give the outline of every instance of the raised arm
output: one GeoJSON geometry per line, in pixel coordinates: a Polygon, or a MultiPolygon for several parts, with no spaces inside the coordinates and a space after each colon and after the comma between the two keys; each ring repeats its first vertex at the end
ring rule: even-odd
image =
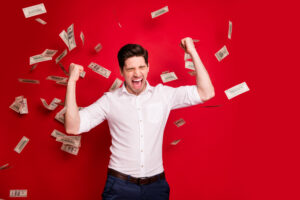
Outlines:
{"type": "Polygon", "coordinates": [[[185,51],[185,52],[190,54],[194,64],[196,73],[196,77],[197,89],[200,97],[203,102],[207,101],[215,96],[214,88],[210,79],[209,75],[198,54],[194,45],[192,38],[188,37],[181,40],[181,46],[185,51]]]}
{"type": "Polygon", "coordinates": [[[69,70],[70,74],[69,80],[68,81],[66,95],[65,104],[66,108],[65,119],[65,129],[67,133],[72,134],[77,134],[79,130],[80,120],[79,114],[79,110],[76,101],[76,82],[78,81],[80,73],[84,70],[82,66],[71,63],[69,70]]]}

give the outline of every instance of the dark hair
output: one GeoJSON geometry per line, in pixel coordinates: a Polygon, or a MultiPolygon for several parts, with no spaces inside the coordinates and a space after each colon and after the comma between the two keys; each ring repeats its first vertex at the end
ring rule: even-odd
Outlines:
{"type": "Polygon", "coordinates": [[[121,71],[123,71],[123,69],[126,59],[131,58],[129,57],[139,56],[143,56],[145,60],[145,62],[148,66],[148,51],[141,46],[142,45],[134,44],[127,44],[120,49],[118,53],[118,60],[121,71]]]}

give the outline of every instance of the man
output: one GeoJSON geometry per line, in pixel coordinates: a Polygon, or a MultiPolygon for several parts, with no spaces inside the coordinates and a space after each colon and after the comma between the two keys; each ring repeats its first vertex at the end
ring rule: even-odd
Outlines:
{"type": "Polygon", "coordinates": [[[75,92],[76,83],[79,78],[79,74],[83,71],[83,67],[75,64],[70,64],[70,75],[67,88],[66,99],[66,107],[65,124],[66,132],[70,134],[79,134],[83,132],[87,132],[91,129],[107,119],[112,138],[111,153],[106,184],[102,196],[104,200],[138,200],[142,199],[153,200],[168,200],[170,189],[165,177],[162,159],[162,149],[163,133],[170,111],[174,109],[202,103],[210,99],[214,96],[214,88],[207,72],[199,57],[191,38],[185,38],[181,40],[181,47],[191,56],[195,66],[197,85],[174,88],[160,84],[153,88],[147,81],[147,76],[149,71],[148,56],[148,52],[142,46],[135,44],[128,44],[121,48],[118,54],[118,58],[121,74],[125,80],[123,86],[113,92],[107,92],[93,104],[79,111],[76,103],[75,92]]]}

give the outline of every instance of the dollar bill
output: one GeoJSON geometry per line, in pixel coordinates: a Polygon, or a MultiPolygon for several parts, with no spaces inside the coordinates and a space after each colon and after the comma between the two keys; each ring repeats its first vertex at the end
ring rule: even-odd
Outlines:
{"type": "Polygon", "coordinates": [[[48,23],[40,18],[36,18],[35,20],[40,23],[40,24],[45,25],[48,23]]]}
{"type": "Polygon", "coordinates": [[[60,85],[67,86],[67,81],[57,81],[56,83],[60,85]]]}
{"type": "Polygon", "coordinates": [[[1,166],[0,165],[0,170],[4,170],[10,168],[9,163],[5,164],[1,166]]]}
{"type": "Polygon", "coordinates": [[[27,18],[38,15],[43,14],[47,12],[45,7],[43,3],[35,5],[34,6],[26,7],[22,9],[24,14],[25,18],[27,18]]]}
{"type": "Polygon", "coordinates": [[[186,123],[181,117],[180,119],[174,122],[174,124],[178,127],[179,127],[185,124],[186,123]]]}
{"type": "Polygon", "coordinates": [[[87,72],[83,71],[80,73],[80,77],[83,78],[85,77],[86,73],[87,72]]]}
{"type": "Polygon", "coordinates": [[[192,59],[190,54],[189,53],[185,53],[184,55],[184,59],[185,61],[191,59],[192,59]]]}
{"type": "Polygon", "coordinates": [[[41,55],[45,57],[52,57],[56,54],[58,50],[45,49],[43,53],[41,55]]]}
{"type": "Polygon", "coordinates": [[[28,110],[27,99],[25,98],[23,98],[21,102],[20,108],[19,111],[20,114],[28,114],[28,110]]]}
{"type": "Polygon", "coordinates": [[[175,73],[174,72],[170,72],[168,73],[164,73],[160,75],[163,82],[163,83],[170,82],[170,81],[177,80],[178,79],[175,73]]]}
{"type": "Polygon", "coordinates": [[[229,53],[225,45],[216,53],[215,54],[216,57],[219,62],[229,55],[229,53]]]}
{"type": "Polygon", "coordinates": [[[60,122],[64,124],[65,119],[64,121],[65,118],[64,117],[66,111],[66,107],[65,107],[59,111],[55,116],[55,119],[60,122]]]}
{"type": "Polygon", "coordinates": [[[63,144],[62,143],[61,150],[69,153],[74,155],[78,155],[79,149],[80,148],[71,145],[63,144]]]}
{"type": "Polygon", "coordinates": [[[225,89],[225,93],[228,99],[231,99],[239,95],[248,91],[249,91],[249,89],[246,83],[247,82],[243,82],[239,84],[226,90],[225,89]]]}
{"type": "Polygon", "coordinates": [[[231,39],[232,31],[232,21],[229,21],[228,35],[228,39],[231,39]]]}
{"type": "Polygon", "coordinates": [[[102,46],[99,42],[94,48],[97,53],[100,52],[101,48],[102,50],[102,46]]]}
{"type": "Polygon", "coordinates": [[[69,51],[73,50],[76,46],[74,31],[74,24],[72,24],[68,27],[67,32],[68,38],[69,50],[69,51]]]}
{"type": "Polygon", "coordinates": [[[197,39],[192,39],[194,43],[199,42],[201,40],[197,39]]]}
{"type": "Polygon", "coordinates": [[[32,71],[36,68],[38,64],[34,64],[30,69],[30,71],[32,71]]]}
{"type": "Polygon", "coordinates": [[[185,68],[193,70],[195,70],[195,67],[193,62],[191,61],[186,60],[185,63],[185,68]]]}
{"type": "Polygon", "coordinates": [[[95,63],[91,62],[88,67],[94,71],[95,72],[105,77],[106,78],[108,78],[110,76],[111,72],[111,71],[95,63]]]}
{"type": "Polygon", "coordinates": [[[83,32],[82,33],[81,31],[80,36],[82,43],[82,45],[84,45],[85,39],[83,32]]]}
{"type": "Polygon", "coordinates": [[[65,135],[67,136],[58,136],[56,137],[56,141],[61,142],[64,144],[69,145],[76,147],[80,147],[81,136],[80,135],[78,136],[69,136],[65,135]]]}
{"type": "Polygon", "coordinates": [[[38,84],[41,82],[39,80],[27,79],[19,78],[19,80],[18,78],[19,82],[26,83],[38,84]]]}
{"type": "Polygon", "coordinates": [[[59,34],[60,38],[61,38],[68,48],[70,51],[68,36],[67,32],[64,30],[60,32],[62,33],[59,34]]]}
{"type": "Polygon", "coordinates": [[[121,86],[122,82],[120,79],[116,78],[109,90],[111,92],[115,90],[121,86]]]}
{"type": "Polygon", "coordinates": [[[40,98],[45,108],[47,108],[49,110],[55,110],[57,107],[59,102],[60,104],[61,100],[57,98],[54,98],[50,104],[48,105],[45,99],[41,98],[40,98]]]}
{"type": "Polygon", "coordinates": [[[69,74],[65,68],[60,61],[59,63],[58,63],[60,67],[63,71],[66,76],[69,76],[69,74]]]}
{"type": "Polygon", "coordinates": [[[61,59],[67,55],[67,49],[65,49],[56,59],[56,64],[61,61],[61,59]]]}
{"type": "Polygon", "coordinates": [[[61,137],[66,136],[67,136],[67,135],[55,129],[54,129],[51,134],[51,136],[56,137],[54,138],[61,136],[61,137]]]}
{"type": "Polygon", "coordinates": [[[59,81],[66,81],[69,79],[67,77],[55,76],[51,75],[51,76],[46,77],[46,80],[51,80],[56,82],[59,81]]]}
{"type": "Polygon", "coordinates": [[[25,136],[23,136],[19,143],[17,145],[14,150],[15,151],[20,154],[25,147],[29,141],[29,139],[25,136]]]}
{"type": "Polygon", "coordinates": [[[176,145],[182,140],[180,139],[176,140],[175,139],[172,143],[171,141],[171,145],[176,145]]]}
{"type": "Polygon", "coordinates": [[[17,189],[15,190],[10,190],[10,195],[8,196],[13,197],[27,197],[27,190],[26,189],[22,189],[22,190],[17,189]]]}
{"type": "Polygon", "coordinates": [[[189,71],[188,73],[192,76],[196,76],[196,71],[189,71]]]}
{"type": "Polygon", "coordinates": [[[10,108],[16,112],[20,114],[28,114],[28,112],[27,99],[22,96],[18,96],[20,97],[16,97],[14,102],[11,104],[9,108],[10,108]]]}
{"type": "Polygon", "coordinates": [[[46,57],[41,54],[37,54],[39,55],[31,56],[29,60],[29,64],[31,65],[41,62],[52,60],[52,57],[46,57]]]}
{"type": "Polygon", "coordinates": [[[151,12],[152,19],[153,18],[155,18],[168,12],[169,11],[168,6],[166,6],[162,8],[153,12],[151,12]]]}

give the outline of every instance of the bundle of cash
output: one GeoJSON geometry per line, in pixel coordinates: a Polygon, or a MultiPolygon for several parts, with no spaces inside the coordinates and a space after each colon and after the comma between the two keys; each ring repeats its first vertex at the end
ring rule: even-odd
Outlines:
{"type": "Polygon", "coordinates": [[[229,100],[239,95],[248,91],[249,91],[249,89],[246,83],[247,82],[242,82],[244,83],[241,83],[229,89],[225,90],[225,93],[227,97],[229,100]]]}
{"type": "Polygon", "coordinates": [[[171,141],[171,145],[176,145],[182,140],[180,139],[176,140],[175,139],[172,143],[171,141]]]}
{"type": "Polygon", "coordinates": [[[50,104],[48,105],[45,99],[41,98],[40,98],[45,108],[47,108],[49,110],[55,110],[57,107],[59,102],[60,104],[61,100],[57,98],[54,98],[50,104]]]}
{"type": "Polygon", "coordinates": [[[94,48],[97,53],[102,49],[102,46],[99,42],[94,48]]]}
{"type": "Polygon", "coordinates": [[[29,141],[29,139],[25,136],[24,135],[17,145],[14,150],[15,151],[20,154],[25,147],[29,141]]]}
{"type": "Polygon", "coordinates": [[[111,71],[95,63],[91,62],[88,67],[94,71],[95,72],[105,77],[106,78],[108,78],[110,76],[111,72],[111,71]]]}
{"type": "Polygon", "coordinates": [[[178,79],[175,73],[173,72],[166,72],[168,73],[163,73],[160,75],[163,82],[164,83],[169,82],[175,80],[177,80],[178,79]]]}
{"type": "Polygon", "coordinates": [[[216,53],[215,54],[216,57],[219,62],[229,55],[229,53],[225,45],[216,53]]]}
{"type": "Polygon", "coordinates": [[[174,122],[174,124],[178,127],[179,127],[185,124],[186,123],[181,117],[180,119],[174,122]]]}
{"type": "Polygon", "coordinates": [[[233,22],[229,21],[228,35],[228,39],[231,39],[232,31],[232,23],[233,22]]]}
{"type": "Polygon", "coordinates": [[[27,100],[28,99],[24,98],[24,96],[20,96],[16,97],[14,102],[11,104],[9,108],[10,108],[16,112],[22,114],[28,114],[28,109],[27,100]]]}
{"type": "Polygon", "coordinates": [[[9,197],[27,197],[27,189],[20,190],[18,189],[16,190],[10,190],[10,193],[9,197]]]}
{"type": "Polygon", "coordinates": [[[85,77],[86,73],[87,72],[83,71],[80,73],[80,77],[83,78],[85,77]]]}
{"type": "Polygon", "coordinates": [[[60,37],[66,45],[68,47],[69,51],[73,50],[76,46],[74,31],[74,24],[72,24],[68,27],[67,32],[64,30],[59,34],[60,37]]]}
{"type": "Polygon", "coordinates": [[[195,67],[193,62],[188,60],[186,60],[185,63],[185,68],[193,70],[195,70],[195,67]]]}
{"type": "Polygon", "coordinates": [[[120,79],[116,78],[109,90],[109,92],[111,92],[115,90],[121,86],[122,82],[120,79]]]}
{"type": "Polygon", "coordinates": [[[39,4],[33,6],[27,7],[22,9],[24,14],[25,18],[27,18],[38,15],[46,13],[46,11],[45,7],[43,3],[39,4]]]}
{"type": "Polygon", "coordinates": [[[48,23],[40,18],[36,18],[35,20],[40,23],[40,24],[45,25],[48,23]]]}
{"type": "Polygon", "coordinates": [[[52,133],[50,135],[57,139],[55,140],[62,143],[61,150],[62,150],[71,154],[76,155],[78,154],[80,145],[81,145],[81,136],[68,136],[65,134],[55,129],[54,129],[52,133]]]}
{"type": "Polygon", "coordinates": [[[154,18],[155,18],[168,12],[169,11],[168,6],[166,6],[158,10],[151,12],[151,17],[154,18]]]}

